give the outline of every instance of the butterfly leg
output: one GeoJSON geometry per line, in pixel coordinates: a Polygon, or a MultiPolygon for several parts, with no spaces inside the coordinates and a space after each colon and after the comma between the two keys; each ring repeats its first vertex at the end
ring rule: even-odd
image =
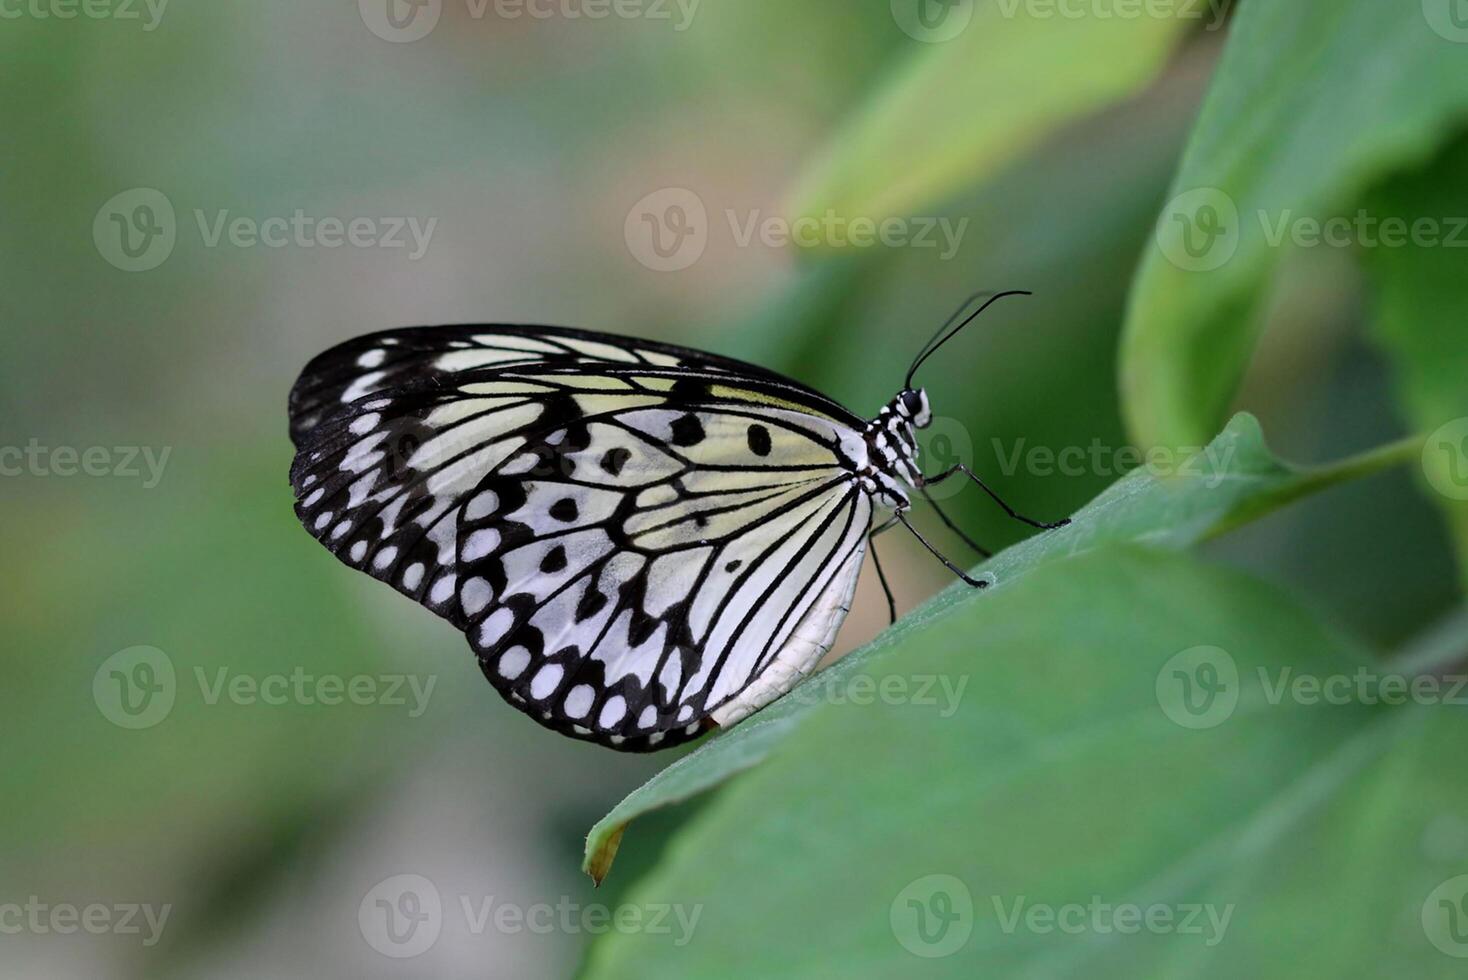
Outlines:
{"type": "Polygon", "coordinates": [[[993,556],[993,552],[978,544],[951,520],[941,508],[925,487],[918,487],[919,492],[939,517],[941,521],[982,558],[987,559],[993,556]]]}
{"type": "MultiPolygon", "coordinates": [[[[869,543],[869,549],[878,578],[886,597],[889,609],[890,625],[898,620],[895,599],[877,553],[874,539],[869,543]]],[[[893,526],[894,521],[889,521],[881,527],[873,531],[870,537],[872,538],[893,526]]]]}
{"type": "Polygon", "coordinates": [[[1052,530],[1067,526],[1072,522],[1068,519],[1053,523],[1040,522],[1020,514],[1008,505],[1003,499],[969,468],[963,464],[959,464],[933,477],[923,477],[922,486],[938,484],[961,472],[985,492],[992,499],[1001,506],[1010,517],[1016,520],[1042,530],[1052,530]]]}
{"type": "Polygon", "coordinates": [[[973,578],[947,558],[925,539],[907,519],[904,513],[899,511],[895,516],[917,539],[926,549],[936,557],[951,571],[971,587],[980,589],[987,588],[990,583],[983,580],[973,578]]]}

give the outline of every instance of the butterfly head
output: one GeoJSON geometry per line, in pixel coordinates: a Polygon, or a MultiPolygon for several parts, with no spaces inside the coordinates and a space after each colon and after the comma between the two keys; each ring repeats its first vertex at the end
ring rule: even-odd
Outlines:
{"type": "Polygon", "coordinates": [[[910,503],[905,488],[918,486],[922,483],[917,461],[919,450],[914,430],[927,427],[933,421],[926,392],[908,387],[899,392],[867,426],[865,437],[869,461],[869,489],[883,505],[893,510],[906,510],[910,503]]]}
{"type": "Polygon", "coordinates": [[[895,414],[909,422],[912,427],[920,429],[925,428],[931,423],[932,419],[928,397],[924,389],[905,388],[893,401],[892,408],[895,414]]]}

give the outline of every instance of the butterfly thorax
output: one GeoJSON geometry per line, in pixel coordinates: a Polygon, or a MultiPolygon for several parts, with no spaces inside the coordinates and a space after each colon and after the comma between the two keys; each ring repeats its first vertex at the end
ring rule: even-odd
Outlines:
{"type": "Polygon", "coordinates": [[[905,389],[879,411],[877,417],[868,423],[863,433],[869,461],[862,475],[864,487],[882,507],[895,511],[905,511],[911,505],[906,489],[921,487],[922,477],[917,462],[919,451],[914,431],[931,423],[931,414],[926,394],[920,390],[905,389]]]}

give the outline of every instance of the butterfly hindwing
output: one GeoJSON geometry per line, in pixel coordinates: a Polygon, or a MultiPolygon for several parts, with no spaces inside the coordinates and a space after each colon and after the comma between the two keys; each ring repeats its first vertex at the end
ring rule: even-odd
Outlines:
{"type": "Polygon", "coordinates": [[[529,328],[476,327],[401,331],[354,341],[311,362],[292,395],[293,431],[300,449],[292,474],[301,520],[338,558],[395,586],[465,631],[487,677],[510,701],[550,728],[626,749],[657,748],[693,737],[720,706],[742,718],[745,691],[766,701],[788,688],[780,655],[825,630],[860,562],[871,520],[871,500],[855,486],[849,450],[858,433],[849,414],[817,394],[764,371],[689,351],[572,332],[536,334],[529,328]]]}

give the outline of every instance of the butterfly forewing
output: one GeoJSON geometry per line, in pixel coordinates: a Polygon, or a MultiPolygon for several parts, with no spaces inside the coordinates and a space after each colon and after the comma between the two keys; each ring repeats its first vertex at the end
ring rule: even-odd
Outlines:
{"type": "Polygon", "coordinates": [[[697,735],[709,715],[754,691],[765,701],[787,688],[781,654],[815,641],[857,572],[871,522],[872,501],[855,484],[852,456],[861,421],[819,394],[761,369],[679,348],[543,328],[454,327],[392,332],[350,342],[313,360],[292,393],[292,433],[300,450],[291,474],[303,524],[343,561],[391,584],[465,630],[487,678],[514,704],[551,728],[626,749],[659,748],[697,735]]]}

